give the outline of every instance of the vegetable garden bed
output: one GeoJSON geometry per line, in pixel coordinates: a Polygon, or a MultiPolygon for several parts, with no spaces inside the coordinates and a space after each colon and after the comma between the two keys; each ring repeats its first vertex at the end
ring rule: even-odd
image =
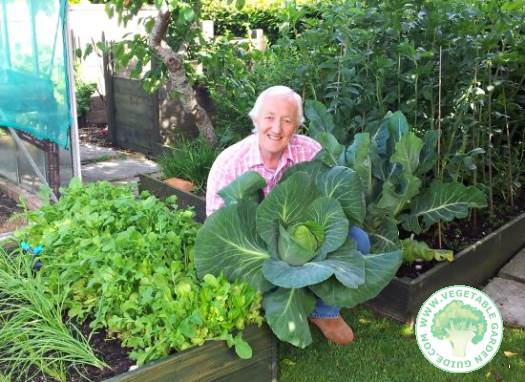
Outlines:
{"type": "Polygon", "coordinates": [[[147,190],[160,199],[164,200],[167,196],[176,195],[177,197],[177,205],[182,208],[194,207],[195,214],[195,220],[199,222],[204,222],[206,216],[205,199],[194,194],[182,191],[176,188],[170,186],[159,180],[144,174],[140,174],[138,186],[140,192],[147,190]]]}
{"type": "Polygon", "coordinates": [[[525,214],[522,214],[511,221],[477,242],[471,245],[455,255],[453,262],[441,262],[423,274],[414,279],[406,277],[397,277],[373,300],[368,303],[372,308],[400,321],[410,321],[414,319],[422,303],[434,292],[442,287],[459,284],[479,286],[495,274],[519,249],[525,245],[525,214]]]}
{"type": "MultiPolygon", "coordinates": [[[[525,237],[519,233],[525,232],[525,214],[521,214],[513,220],[455,255],[454,261],[438,263],[426,272],[413,279],[406,277],[395,277],[391,283],[374,299],[368,303],[373,309],[400,321],[410,321],[414,319],[422,302],[436,290],[445,286],[460,284],[479,286],[495,274],[525,243],[525,237]]],[[[198,221],[205,221],[205,200],[193,194],[184,192],[169,186],[158,180],[146,175],[140,175],[139,190],[148,190],[158,197],[164,198],[170,195],[177,195],[179,205],[185,207],[194,205],[198,221]]]]}
{"type": "Polygon", "coordinates": [[[136,370],[122,374],[106,380],[106,382],[160,382],[183,381],[187,382],[236,381],[271,381],[277,379],[277,351],[276,342],[267,325],[260,328],[250,327],[244,331],[244,339],[252,346],[253,354],[252,359],[244,360],[239,358],[233,349],[229,349],[223,341],[209,342],[202,346],[184,351],[144,366],[136,370]]]}

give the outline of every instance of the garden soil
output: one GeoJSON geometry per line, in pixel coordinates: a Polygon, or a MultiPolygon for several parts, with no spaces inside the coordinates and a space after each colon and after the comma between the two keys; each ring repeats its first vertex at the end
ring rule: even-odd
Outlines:
{"type": "Polygon", "coordinates": [[[18,207],[16,202],[10,198],[4,193],[0,191],[0,234],[13,231],[15,229],[19,226],[23,224],[23,218],[14,218],[13,214],[23,211],[18,207]]]}

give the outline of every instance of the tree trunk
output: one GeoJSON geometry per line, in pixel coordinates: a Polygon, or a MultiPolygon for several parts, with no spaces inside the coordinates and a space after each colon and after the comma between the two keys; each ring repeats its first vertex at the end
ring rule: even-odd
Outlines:
{"type": "Polygon", "coordinates": [[[205,109],[199,105],[197,101],[195,91],[188,82],[183,63],[183,53],[177,53],[168,47],[160,46],[166,34],[170,19],[171,11],[159,11],[149,41],[150,46],[166,65],[169,73],[169,79],[166,85],[168,93],[170,96],[174,93],[178,94],[184,112],[193,116],[197,127],[201,135],[213,146],[217,146],[218,142],[212,123],[205,109]]]}

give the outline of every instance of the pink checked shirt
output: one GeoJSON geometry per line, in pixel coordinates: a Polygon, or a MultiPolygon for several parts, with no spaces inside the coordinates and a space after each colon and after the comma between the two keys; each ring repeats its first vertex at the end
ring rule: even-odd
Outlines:
{"type": "Polygon", "coordinates": [[[257,134],[256,133],[249,136],[224,150],[216,159],[212,166],[208,177],[206,199],[206,212],[208,216],[218,209],[222,207],[224,203],[218,192],[246,171],[257,171],[266,181],[267,185],[263,190],[265,196],[278,183],[286,169],[297,163],[312,160],[322,147],[314,140],[306,136],[296,134],[291,138],[289,143],[282,155],[276,169],[272,170],[265,168],[260,153],[257,134]]]}

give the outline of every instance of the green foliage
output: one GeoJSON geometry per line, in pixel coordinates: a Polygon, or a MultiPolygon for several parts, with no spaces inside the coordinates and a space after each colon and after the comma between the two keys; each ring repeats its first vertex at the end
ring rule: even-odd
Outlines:
{"type": "MultiPolygon", "coordinates": [[[[363,204],[360,210],[366,212],[366,216],[354,214],[361,217],[356,223],[362,223],[365,230],[370,236],[373,249],[377,251],[389,251],[400,248],[398,228],[399,224],[408,232],[420,233],[428,230],[432,225],[466,217],[470,208],[481,208],[486,206],[486,198],[482,191],[473,186],[467,187],[451,178],[447,182],[434,180],[432,169],[436,160],[434,132],[427,133],[424,139],[419,138],[411,129],[403,113],[398,111],[394,113],[388,113],[376,128],[367,128],[365,132],[356,134],[352,143],[346,147],[338,143],[334,136],[327,131],[321,131],[322,125],[317,126],[315,136],[323,146],[323,150],[316,157],[319,166],[328,166],[334,171],[342,171],[345,167],[359,178],[364,192],[360,193],[356,190],[340,193],[346,197],[363,198],[363,204]]],[[[351,183],[342,181],[339,174],[336,178],[348,188],[351,183]]],[[[344,198],[334,195],[341,203],[344,198]]],[[[310,168],[310,172],[320,170],[310,168]]],[[[347,216],[352,216],[348,210],[347,216]]]]}
{"type": "Polygon", "coordinates": [[[419,259],[420,260],[430,261],[434,260],[439,261],[445,261],[443,260],[453,261],[454,258],[453,251],[449,250],[432,249],[424,242],[419,241],[411,239],[400,240],[401,246],[401,251],[403,258],[404,262],[410,264],[414,262],[419,259]]]}
{"type": "Polygon", "coordinates": [[[235,281],[229,282],[222,276],[204,276],[202,281],[198,281],[193,265],[193,248],[198,225],[193,219],[193,211],[177,209],[174,198],[169,198],[165,204],[147,193],[142,193],[137,200],[128,187],[115,187],[105,181],[84,187],[75,179],[63,193],[59,202],[27,213],[32,225],[16,234],[32,245],[41,244],[44,249],[40,257],[43,264],[40,274],[43,284],[53,292],[61,290],[67,291],[64,307],[69,317],[82,321],[89,318],[93,329],[104,328],[122,340],[122,345],[133,349],[129,356],[140,364],[166,355],[173,350],[182,350],[211,339],[222,339],[233,341],[233,332],[253,323],[261,324],[259,312],[261,296],[246,284],[235,281]]]}
{"type": "Polygon", "coordinates": [[[487,330],[487,323],[481,311],[459,300],[454,300],[448,304],[440,311],[436,313],[432,322],[431,331],[432,335],[440,339],[447,339],[451,344],[455,355],[460,356],[465,356],[466,345],[470,341],[475,344],[479,343],[483,338],[487,330]]]}
{"type": "Polygon", "coordinates": [[[71,322],[63,322],[64,306],[67,290],[62,289],[52,292],[43,285],[40,274],[35,274],[33,268],[35,261],[32,254],[20,251],[9,254],[0,247],[0,318],[0,369],[15,380],[24,381],[34,380],[40,372],[55,380],[66,382],[66,371],[75,369],[81,371],[82,367],[90,365],[99,368],[108,366],[96,357],[87,340],[71,322]]]}
{"type": "Polygon", "coordinates": [[[77,116],[82,116],[90,110],[91,101],[91,97],[97,88],[97,83],[85,83],[81,81],[77,80],[75,83],[75,92],[77,112],[77,116]]]}
{"type": "MultiPolygon", "coordinates": [[[[247,132],[251,125],[246,115],[259,91],[271,85],[286,84],[308,99],[327,105],[327,112],[337,127],[330,132],[343,144],[348,144],[356,133],[375,128],[380,124],[387,110],[401,110],[420,138],[428,131],[434,134],[440,128],[440,154],[433,166],[435,175],[449,177],[468,185],[484,184],[492,209],[494,198],[499,197],[508,200],[522,188],[525,170],[518,159],[525,155],[525,133],[521,126],[525,104],[522,88],[523,81],[524,43],[523,21],[525,9],[519,1],[507,0],[474,1],[470,0],[438,1],[419,0],[408,2],[399,0],[377,1],[336,1],[316,3],[314,12],[302,13],[302,7],[290,2],[275,14],[283,20],[278,37],[264,54],[222,41],[201,51],[205,70],[205,79],[198,79],[206,84],[217,107],[214,123],[227,132],[247,132]],[[301,21],[299,28],[293,26],[298,14],[301,21]],[[480,156],[480,151],[481,147],[488,155],[480,156]]],[[[305,111],[314,129],[314,119],[308,112],[311,107],[307,101],[305,111]]]]}
{"type": "Polygon", "coordinates": [[[193,139],[192,140],[181,138],[181,140],[173,147],[163,153],[159,160],[159,165],[163,174],[166,178],[177,177],[189,180],[193,182],[195,191],[203,191],[206,185],[208,174],[213,163],[220,150],[212,146],[205,140],[201,138],[193,139]]]}
{"type": "MultiPolygon", "coordinates": [[[[302,171],[299,169],[278,184],[259,205],[252,200],[258,190],[253,187],[255,177],[263,178],[254,172],[235,180],[229,189],[244,190],[225,200],[226,206],[210,216],[198,233],[195,250],[195,262],[198,273],[224,274],[230,280],[240,278],[265,294],[263,302],[266,320],[278,338],[299,347],[306,347],[312,340],[306,317],[313,310],[316,295],[328,303],[347,307],[351,307],[376,296],[394,276],[401,262],[400,251],[370,255],[362,255],[348,236],[349,222],[342,206],[332,195],[337,195],[331,187],[337,188],[338,184],[332,185],[328,177],[314,177],[302,171]],[[237,183],[248,183],[243,187],[237,183]]],[[[349,180],[359,184],[358,177],[349,180]]],[[[339,198],[344,202],[353,203],[343,198],[339,198]]],[[[259,186],[264,187],[264,181],[259,186]]]]}

